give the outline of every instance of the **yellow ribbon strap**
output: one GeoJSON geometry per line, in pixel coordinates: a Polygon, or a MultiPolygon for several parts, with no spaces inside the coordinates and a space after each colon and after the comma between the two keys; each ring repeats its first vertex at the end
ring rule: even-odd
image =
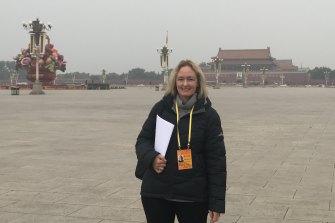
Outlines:
{"type": "MultiPolygon", "coordinates": [[[[177,135],[178,145],[178,149],[181,149],[180,137],[179,130],[179,111],[177,101],[176,102],[176,110],[177,126],[177,135]]],[[[189,130],[188,137],[187,149],[190,149],[191,134],[192,124],[192,119],[194,107],[194,104],[190,112],[189,130]]]]}

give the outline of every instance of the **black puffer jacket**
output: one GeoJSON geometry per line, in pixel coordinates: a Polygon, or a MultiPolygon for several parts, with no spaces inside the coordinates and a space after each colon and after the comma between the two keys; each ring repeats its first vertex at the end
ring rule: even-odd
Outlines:
{"type": "MultiPolygon", "coordinates": [[[[144,197],[151,197],[167,199],[173,199],[203,202],[208,202],[209,206],[209,210],[224,213],[225,209],[226,175],[226,155],[223,135],[220,118],[216,111],[211,107],[211,103],[209,99],[198,99],[195,105],[193,116],[191,141],[190,146],[192,153],[193,169],[179,171],[177,161],[177,152],[178,146],[176,132],[176,128],[174,128],[165,157],[167,160],[167,166],[161,174],[157,174],[152,167],[152,162],[158,153],[154,149],[156,118],[157,114],[166,121],[176,125],[176,114],[173,109],[173,96],[165,96],[162,100],[155,104],[143,126],[136,143],[136,152],[138,160],[148,168],[144,175],[142,180],[141,195],[144,197]]],[[[189,120],[189,114],[180,118],[179,127],[182,148],[186,148],[188,136],[189,120]]]]}

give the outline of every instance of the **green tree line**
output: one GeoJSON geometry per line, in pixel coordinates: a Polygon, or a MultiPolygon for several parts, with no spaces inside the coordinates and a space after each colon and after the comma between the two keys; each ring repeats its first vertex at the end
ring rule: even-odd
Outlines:
{"type": "Polygon", "coordinates": [[[328,78],[328,80],[334,80],[335,78],[335,70],[331,70],[330,68],[326,67],[316,67],[313,69],[308,71],[308,72],[310,75],[311,79],[318,80],[326,80],[324,79],[328,78]]]}
{"type": "MultiPolygon", "coordinates": [[[[108,73],[106,75],[106,80],[125,80],[128,76],[128,80],[163,80],[163,74],[152,71],[147,71],[142,68],[135,68],[130,70],[126,73],[118,74],[114,72],[108,73]]],[[[57,76],[58,79],[72,79],[74,75],[76,79],[95,80],[101,80],[101,74],[91,74],[84,72],[69,72],[65,73],[58,73],[57,76]]],[[[15,72],[15,61],[0,61],[0,80],[5,81],[9,81],[11,72],[15,72]]],[[[26,71],[23,69],[16,71],[20,73],[20,78],[25,78],[26,71]]]]}
{"type": "Polygon", "coordinates": [[[13,61],[0,61],[0,81],[3,82],[10,82],[10,77],[15,71],[15,73],[18,72],[19,76],[19,82],[21,81],[25,81],[26,79],[26,71],[24,70],[16,70],[15,66],[15,62],[13,61]]]}

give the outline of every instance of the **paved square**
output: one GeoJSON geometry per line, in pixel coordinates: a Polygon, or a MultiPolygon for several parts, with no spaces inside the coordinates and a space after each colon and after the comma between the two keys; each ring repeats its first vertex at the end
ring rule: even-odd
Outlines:
{"type": "MultiPolygon", "coordinates": [[[[46,90],[46,95],[30,95],[28,90],[21,91],[19,96],[12,96],[8,90],[0,90],[0,223],[7,223],[117,223],[146,222],[141,205],[139,191],[141,182],[134,177],[134,167],[136,163],[134,148],[136,138],[145,119],[154,103],[162,97],[163,93],[148,87],[129,87],[131,88],[105,91],[67,90],[46,90]]],[[[210,97],[214,106],[221,116],[227,149],[228,180],[227,197],[227,212],[219,222],[256,223],[310,223],[322,222],[335,223],[335,195],[334,190],[335,146],[335,88],[238,88],[229,87],[216,90],[210,89],[210,97]]]]}

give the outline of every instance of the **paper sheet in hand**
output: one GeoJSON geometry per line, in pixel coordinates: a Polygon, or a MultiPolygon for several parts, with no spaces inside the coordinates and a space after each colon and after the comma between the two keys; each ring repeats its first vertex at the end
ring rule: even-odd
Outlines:
{"type": "Polygon", "coordinates": [[[154,149],[155,147],[155,150],[164,156],[165,156],[170,139],[173,131],[174,125],[171,123],[163,119],[157,115],[156,122],[155,142],[154,149]]]}

